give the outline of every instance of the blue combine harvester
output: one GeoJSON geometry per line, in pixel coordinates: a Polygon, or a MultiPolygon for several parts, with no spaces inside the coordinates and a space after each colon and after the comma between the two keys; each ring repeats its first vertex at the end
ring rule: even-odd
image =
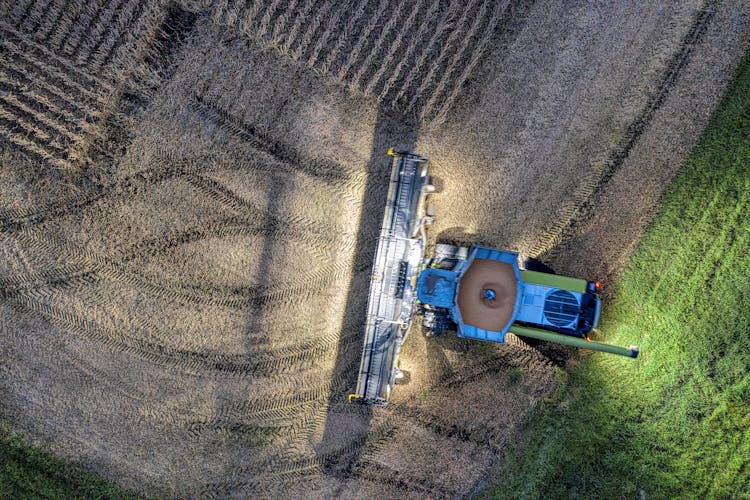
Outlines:
{"type": "Polygon", "coordinates": [[[348,397],[350,401],[358,400],[371,404],[386,404],[401,373],[398,367],[398,355],[416,313],[422,314],[422,325],[427,335],[437,335],[454,328],[459,336],[504,344],[508,331],[519,336],[633,357],[638,356],[638,349],[632,346],[628,349],[590,341],[587,334],[598,324],[601,305],[598,295],[598,283],[519,268],[518,253],[476,245],[470,247],[436,244],[433,257],[425,258],[426,231],[433,222],[434,214],[426,200],[428,194],[435,190],[428,175],[427,159],[414,153],[388,151],[394,158],[386,209],[373,267],[365,328],[365,338],[356,391],[348,397]]]}

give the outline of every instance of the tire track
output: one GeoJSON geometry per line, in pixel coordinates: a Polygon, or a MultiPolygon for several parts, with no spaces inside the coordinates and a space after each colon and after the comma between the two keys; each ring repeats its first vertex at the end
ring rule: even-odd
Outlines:
{"type": "Polygon", "coordinates": [[[116,376],[106,372],[96,367],[81,356],[74,356],[71,352],[66,352],[64,358],[69,364],[81,374],[82,379],[82,384],[91,389],[99,388],[98,386],[102,384],[117,393],[133,401],[144,402],[147,398],[146,393],[126,383],[116,376]]]}
{"type": "MultiPolygon", "coordinates": [[[[46,235],[46,240],[35,234],[25,231],[17,235],[28,247],[38,250],[43,254],[64,255],[72,264],[23,278],[15,278],[7,282],[7,286],[31,288],[40,284],[60,286],[74,279],[107,279],[137,288],[169,302],[174,300],[204,305],[220,306],[234,309],[261,308],[271,303],[288,304],[314,296],[336,284],[368,271],[370,267],[371,252],[363,255],[361,261],[350,264],[341,260],[297,277],[292,283],[281,283],[275,286],[234,288],[203,286],[199,289],[193,286],[181,286],[171,283],[156,283],[153,278],[136,272],[118,262],[114,257],[88,253],[72,247],[68,243],[46,235]]],[[[241,225],[233,232],[231,227],[218,234],[223,237],[248,234],[249,230],[241,225]]],[[[166,242],[160,238],[154,244],[160,249],[166,249],[179,245],[180,237],[166,242]]],[[[139,252],[149,244],[136,243],[139,252]]],[[[183,243],[190,238],[183,236],[183,243]]]]}
{"type": "MultiPolygon", "coordinates": [[[[275,468],[268,467],[268,463],[255,464],[235,471],[238,475],[246,474],[266,477],[268,473],[275,473],[273,482],[295,482],[301,479],[320,476],[329,464],[359,452],[361,456],[375,456],[387,446],[396,435],[403,424],[414,425],[414,416],[419,414],[409,410],[402,404],[398,409],[394,408],[385,421],[373,426],[367,434],[354,439],[338,451],[320,455],[310,455],[294,445],[296,436],[291,436],[289,440],[278,445],[283,453],[270,450],[268,455],[279,456],[283,465],[275,464],[275,468]]],[[[484,447],[488,444],[479,437],[474,437],[470,431],[436,419],[421,418],[416,424],[437,435],[471,443],[484,447]]],[[[269,484],[264,481],[237,481],[229,484],[217,483],[211,484],[209,489],[220,496],[239,489],[248,494],[261,491],[269,484]]],[[[506,357],[494,357],[476,362],[477,372],[485,376],[491,368],[498,369],[507,367],[506,357]]],[[[465,383],[464,374],[455,374],[451,379],[447,378],[446,383],[465,383]]],[[[355,476],[359,465],[371,463],[365,459],[350,464],[355,476]]],[[[325,394],[331,389],[320,387],[318,394],[325,394]]],[[[335,377],[331,387],[335,387],[342,379],[335,377]]],[[[288,414],[282,412],[281,418],[289,418],[288,414]]],[[[427,484],[414,479],[419,486],[427,484]]],[[[493,448],[498,449],[502,444],[495,444],[493,448]]]]}
{"type": "Polygon", "coordinates": [[[250,476],[258,479],[208,484],[204,490],[216,496],[221,497],[231,493],[241,492],[249,495],[268,492],[268,485],[274,485],[278,487],[291,483],[297,483],[301,480],[321,476],[328,465],[336,462],[342,457],[352,456],[365,447],[375,448],[395,435],[398,423],[393,421],[384,423],[380,422],[371,428],[369,433],[356,437],[343,447],[333,452],[322,454],[312,454],[308,451],[303,451],[295,448],[292,441],[275,446],[267,452],[271,457],[250,466],[237,468],[232,472],[237,476],[250,476]]]}
{"type": "Polygon", "coordinates": [[[302,216],[271,216],[267,213],[262,212],[254,203],[244,199],[221,183],[215,180],[199,174],[187,174],[184,179],[189,183],[201,194],[217,202],[242,216],[249,217],[258,224],[263,223],[274,228],[283,228],[275,230],[280,237],[294,239],[309,244],[311,249],[322,260],[330,258],[331,254],[322,252],[320,248],[338,245],[338,249],[350,250],[354,244],[346,239],[342,242],[340,236],[344,234],[344,230],[325,221],[315,220],[302,216]]]}
{"type": "Polygon", "coordinates": [[[432,481],[422,478],[411,477],[407,474],[401,471],[396,470],[381,463],[373,461],[367,461],[357,465],[352,472],[353,478],[370,482],[380,486],[386,485],[395,490],[405,494],[412,493],[417,493],[422,495],[426,498],[456,498],[460,496],[458,490],[447,488],[432,481]]]}
{"type": "Polygon", "coordinates": [[[253,148],[274,158],[290,169],[320,180],[334,187],[338,184],[346,181],[353,173],[351,169],[331,162],[306,158],[298,152],[258,132],[253,126],[234,116],[217,105],[209,102],[196,94],[192,103],[194,111],[202,118],[212,123],[219,128],[238,138],[253,148]]]}
{"type": "Polygon", "coordinates": [[[649,126],[655,114],[659,110],[689,61],[692,51],[701,41],[716,12],[716,1],[709,0],[698,13],[682,42],[680,47],[667,65],[665,72],[653,96],[649,99],[640,115],[628,128],[618,147],[612,151],[601,167],[593,168],[584,178],[579,187],[559,215],[559,222],[543,232],[542,236],[531,246],[529,253],[530,257],[553,260],[557,254],[556,248],[574,234],[576,226],[593,217],[594,209],[599,192],[621,166],[637,143],[641,135],[649,126]]]}
{"type": "MultiPolygon", "coordinates": [[[[111,279],[133,285],[134,280],[137,284],[152,283],[148,280],[132,279],[132,276],[123,277],[120,271],[113,277],[112,268],[107,269],[99,262],[90,259],[85,255],[68,255],[67,260],[76,262],[64,268],[36,273],[23,279],[5,279],[1,282],[0,293],[11,296],[18,295],[31,296],[44,303],[47,297],[38,295],[40,284],[52,288],[89,287],[103,279],[111,279]]],[[[341,336],[337,333],[328,333],[311,341],[281,348],[253,352],[254,362],[249,365],[245,362],[243,371],[269,375],[286,372],[293,367],[309,366],[316,362],[335,356],[336,346],[341,342],[341,336]]],[[[316,296],[318,291],[308,283],[295,288],[271,291],[267,294],[254,297],[255,301],[246,303],[259,307],[270,302],[296,304],[308,297],[316,296]]],[[[171,334],[162,331],[152,323],[134,316],[131,320],[140,331],[157,333],[158,338],[171,338],[171,334]]],[[[92,291],[84,297],[89,304],[105,307],[109,302],[101,295],[92,291]]],[[[42,241],[41,250],[45,252],[63,248],[64,242],[53,245],[42,241]]],[[[215,361],[213,365],[241,365],[242,358],[215,361]]],[[[39,247],[39,240],[33,237],[25,239],[26,243],[39,247]]],[[[332,284],[338,281],[334,275],[326,284],[332,284]]],[[[166,294],[169,298],[176,295],[168,290],[166,294]]],[[[165,293],[158,293],[159,298],[164,298],[165,293]]],[[[346,343],[347,348],[357,342],[346,343]]],[[[187,295],[191,300],[196,298],[192,295],[187,295]]],[[[213,302],[209,300],[200,302],[213,302]]]]}
{"type": "MultiPolygon", "coordinates": [[[[42,296],[37,289],[24,294],[0,292],[0,299],[22,312],[40,316],[54,326],[105,347],[115,352],[125,352],[136,356],[157,366],[168,366],[172,369],[177,369],[184,373],[198,376],[210,373],[242,378],[253,377],[267,377],[299,371],[300,366],[290,364],[297,360],[308,357],[303,353],[294,353],[290,356],[282,357],[278,356],[257,360],[249,360],[243,355],[229,355],[174,348],[135,337],[125,338],[120,334],[108,330],[102,327],[49,304],[49,297],[42,296]]],[[[311,364],[320,359],[304,359],[311,364]]],[[[335,356],[337,353],[323,353],[335,356]]]]}
{"type": "Polygon", "coordinates": [[[143,192],[152,186],[191,173],[197,173],[206,168],[205,163],[193,159],[193,161],[160,157],[147,170],[143,170],[101,186],[96,193],[78,196],[50,204],[43,208],[30,211],[20,210],[7,210],[0,213],[0,232],[11,233],[32,228],[46,222],[75,213],[89,206],[106,197],[123,198],[134,196],[143,192]]]}

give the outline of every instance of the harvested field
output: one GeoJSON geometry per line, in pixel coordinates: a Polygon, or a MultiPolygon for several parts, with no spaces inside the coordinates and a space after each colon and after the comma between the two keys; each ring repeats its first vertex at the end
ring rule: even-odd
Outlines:
{"type": "Polygon", "coordinates": [[[197,2],[69,2],[40,0],[2,3],[0,30],[0,402],[0,416],[47,449],[141,494],[189,497],[306,496],[463,497],[475,492],[536,403],[555,390],[555,367],[547,357],[517,341],[503,348],[450,338],[426,339],[414,331],[402,350],[401,366],[410,381],[396,390],[390,407],[373,409],[345,403],[358,367],[369,277],[390,171],[387,147],[412,148],[430,158],[444,189],[437,196],[436,237],[479,241],[537,256],[564,272],[615,279],[657,206],[663,192],[706,122],[750,37],[746,3],[691,2],[646,6],[634,1],[584,7],[566,2],[523,3],[443,0],[197,2]]]}

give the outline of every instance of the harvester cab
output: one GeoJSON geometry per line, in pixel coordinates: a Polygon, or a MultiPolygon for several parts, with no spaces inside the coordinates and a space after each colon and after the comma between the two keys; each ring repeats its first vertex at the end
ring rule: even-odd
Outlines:
{"type": "Polygon", "coordinates": [[[424,256],[427,245],[426,231],[435,217],[426,196],[435,190],[429,179],[427,159],[414,153],[389,150],[393,163],[387,203],[373,266],[365,327],[365,337],[356,391],[348,398],[372,404],[386,404],[399,377],[398,356],[416,314],[422,314],[422,330],[430,337],[454,329],[458,336],[504,344],[507,332],[520,336],[636,358],[639,353],[636,347],[623,348],[589,340],[589,332],[598,325],[601,308],[597,282],[520,268],[517,253],[478,245],[464,246],[436,244],[432,256],[424,256]]]}

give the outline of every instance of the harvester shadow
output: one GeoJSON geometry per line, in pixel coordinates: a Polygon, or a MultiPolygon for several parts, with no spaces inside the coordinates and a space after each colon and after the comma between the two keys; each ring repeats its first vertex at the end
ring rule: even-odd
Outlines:
{"type": "Polygon", "coordinates": [[[415,150],[418,133],[418,122],[415,116],[407,116],[394,109],[390,103],[380,103],[373,134],[371,153],[367,168],[367,178],[354,250],[353,263],[354,270],[349,284],[342,328],[334,367],[322,440],[316,447],[316,453],[325,475],[330,478],[349,478],[360,460],[370,436],[373,408],[357,403],[348,404],[347,395],[355,391],[363,342],[364,328],[369,288],[370,271],[384,213],[391,170],[391,157],[386,154],[390,147],[399,150],[415,150]]]}

